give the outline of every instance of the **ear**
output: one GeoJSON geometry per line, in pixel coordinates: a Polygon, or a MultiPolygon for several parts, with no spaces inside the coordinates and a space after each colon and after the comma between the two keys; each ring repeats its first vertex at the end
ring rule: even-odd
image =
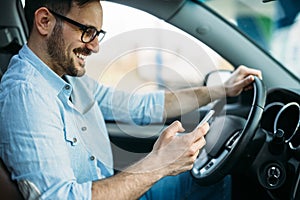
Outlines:
{"type": "Polygon", "coordinates": [[[43,7],[42,7],[37,10],[36,9],[35,16],[35,20],[34,22],[37,30],[41,35],[45,36],[50,35],[55,25],[56,21],[55,17],[53,16],[47,8],[43,7]]]}

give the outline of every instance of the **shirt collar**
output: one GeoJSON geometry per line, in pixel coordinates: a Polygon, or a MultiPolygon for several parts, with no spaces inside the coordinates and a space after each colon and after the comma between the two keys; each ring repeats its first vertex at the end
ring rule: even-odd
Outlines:
{"type": "Polygon", "coordinates": [[[59,76],[49,67],[29,48],[27,44],[25,44],[22,48],[19,53],[20,58],[26,60],[42,75],[52,87],[53,89],[57,91],[57,93],[61,92],[66,86],[67,85],[69,85],[69,87],[73,87],[70,85],[59,76]]]}

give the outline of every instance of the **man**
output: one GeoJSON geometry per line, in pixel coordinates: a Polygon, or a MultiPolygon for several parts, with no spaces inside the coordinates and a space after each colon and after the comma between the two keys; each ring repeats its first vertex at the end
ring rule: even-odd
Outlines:
{"type": "Polygon", "coordinates": [[[238,68],[224,86],[216,86],[212,88],[201,87],[169,93],[158,92],[150,94],[128,98],[127,94],[107,88],[85,76],[85,59],[92,53],[99,52],[99,42],[103,37],[105,32],[101,30],[102,24],[102,9],[99,0],[42,0],[26,0],[25,13],[30,30],[30,36],[28,42],[12,60],[1,82],[0,105],[1,112],[0,123],[1,128],[0,147],[1,156],[18,185],[21,192],[26,199],[156,199],[190,199],[197,198],[210,199],[230,198],[230,183],[227,178],[219,183],[206,187],[200,187],[193,180],[188,172],[191,168],[200,150],[205,143],[204,136],[210,127],[207,123],[190,133],[179,136],[175,134],[184,130],[180,122],[176,121],[165,129],[154,145],[153,149],[144,159],[113,176],[112,155],[104,119],[127,120],[122,118],[129,116],[136,123],[144,124],[156,122],[160,122],[165,118],[187,112],[218,98],[237,95],[253,81],[253,75],[261,76],[259,71],[243,67],[238,68]],[[127,111],[127,102],[124,106],[124,99],[128,99],[129,113],[127,111]]]}

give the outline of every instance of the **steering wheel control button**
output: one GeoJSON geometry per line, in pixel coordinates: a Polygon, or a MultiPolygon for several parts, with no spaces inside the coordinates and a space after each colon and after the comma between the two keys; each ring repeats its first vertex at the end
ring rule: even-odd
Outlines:
{"type": "Polygon", "coordinates": [[[205,177],[207,176],[218,167],[219,164],[223,162],[227,155],[228,155],[229,151],[225,149],[219,156],[219,157],[211,159],[208,163],[197,171],[193,169],[192,172],[192,173],[196,178],[205,177]]]}
{"type": "Polygon", "coordinates": [[[206,170],[208,170],[212,167],[214,163],[212,161],[208,163],[205,167],[206,170]]]}
{"type": "Polygon", "coordinates": [[[226,146],[226,149],[230,150],[235,146],[241,135],[239,131],[235,133],[227,142],[225,146],[226,146]]]}

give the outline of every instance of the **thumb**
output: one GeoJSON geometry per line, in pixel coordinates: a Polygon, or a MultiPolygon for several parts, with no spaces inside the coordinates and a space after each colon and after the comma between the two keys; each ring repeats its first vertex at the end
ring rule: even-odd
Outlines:
{"type": "Polygon", "coordinates": [[[182,126],[182,123],[176,120],[177,121],[175,121],[165,129],[163,133],[165,137],[171,137],[175,135],[179,132],[183,132],[185,130],[182,126]]]}
{"type": "Polygon", "coordinates": [[[166,143],[170,142],[175,135],[179,132],[185,131],[184,130],[184,129],[179,121],[175,121],[165,129],[159,137],[157,141],[155,143],[153,147],[154,150],[157,150],[161,148],[166,143]]]}

